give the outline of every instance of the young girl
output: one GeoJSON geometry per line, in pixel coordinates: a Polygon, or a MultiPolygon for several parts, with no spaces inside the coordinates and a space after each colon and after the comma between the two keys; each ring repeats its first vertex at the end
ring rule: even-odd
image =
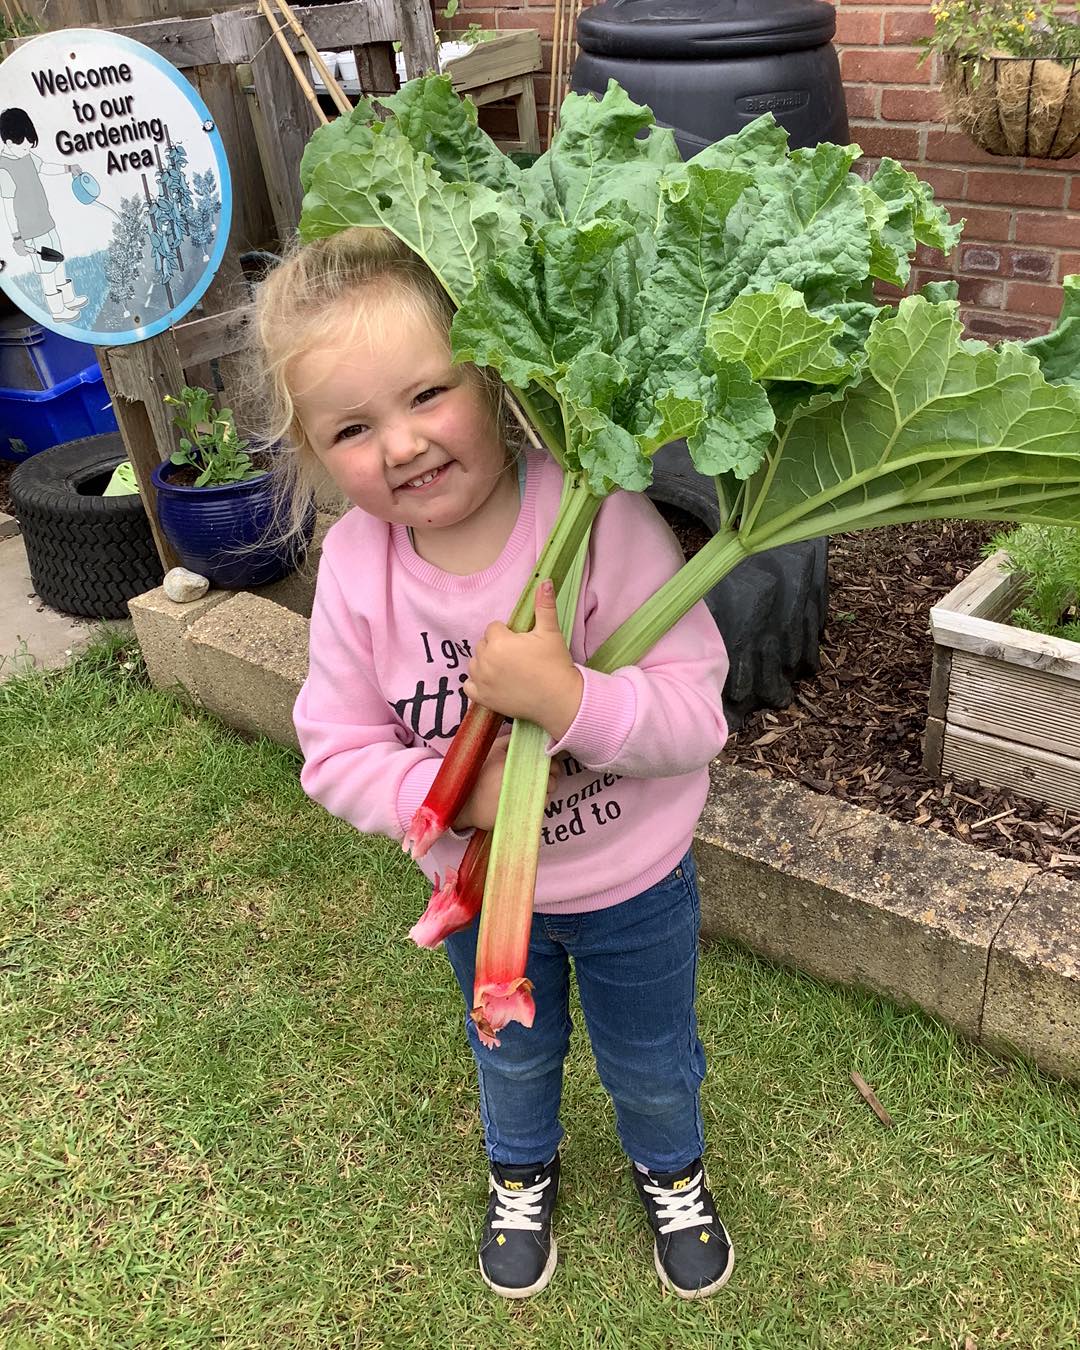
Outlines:
{"type": "MultiPolygon", "coordinates": [[[[294,708],[307,794],[361,830],[401,839],[428,790],[469,699],[544,727],[558,764],[545,817],[527,974],[534,986],[535,1024],[506,1026],[498,1049],[485,1049],[465,1015],[479,1077],[480,1109],[490,1163],[488,1207],[478,1261],[485,1282],[505,1297],[525,1297],[546,1287],[557,1261],[551,1223],[558,1187],[562,1071],[571,1029],[568,993],[571,956],[592,1048],[655,1240],[655,1266],[663,1283],[685,1298],[707,1295],[726,1282],[734,1252],[704,1179],[700,1087],[706,1066],[694,1015],[700,904],[689,845],[708,788],[707,766],[727,738],[720,697],[728,661],[706,606],[698,604],[637,666],[599,675],[584,664],[601,642],[682,564],[678,544],[645,497],[617,491],[598,512],[569,651],[558,628],[550,586],[541,587],[534,630],[514,635],[502,623],[525,585],[558,509],[562,472],[543,452],[514,457],[501,425],[498,383],[450,359],[451,305],[435,279],[403,244],[379,231],[349,230],[299,250],[265,279],[258,296],[257,329],[282,434],[292,438],[298,469],[321,466],[355,507],[331,528],[323,547],[311,624],[309,674],[294,708]]],[[[452,831],[420,864],[429,877],[459,862],[469,830],[494,823],[505,750],[498,742],[452,831]]],[[[476,922],[444,943],[467,1006],[472,1007],[476,922]]],[[[402,913],[403,935],[415,916],[402,913]]]]}

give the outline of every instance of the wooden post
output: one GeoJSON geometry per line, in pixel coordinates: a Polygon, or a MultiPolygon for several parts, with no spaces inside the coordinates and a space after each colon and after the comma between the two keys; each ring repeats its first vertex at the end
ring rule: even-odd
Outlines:
{"type": "Polygon", "coordinates": [[[267,247],[274,239],[276,226],[261,162],[259,148],[253,139],[247,97],[239,82],[237,68],[227,64],[212,64],[193,67],[185,73],[199,91],[219,131],[234,184],[232,224],[229,247],[239,252],[267,247]]]}
{"type": "Polygon", "coordinates": [[[439,69],[430,0],[397,0],[396,6],[402,27],[402,46],[407,78],[413,78],[439,69]]]}
{"type": "Polygon", "coordinates": [[[284,243],[292,237],[299,219],[302,199],[298,168],[306,144],[319,122],[296,81],[280,48],[272,39],[267,24],[261,20],[253,30],[251,15],[235,13],[216,16],[214,26],[223,57],[249,61],[265,135],[258,141],[279,242],[284,243]],[[250,50],[252,31],[261,37],[254,50],[250,50]]]}
{"type": "Polygon", "coordinates": [[[373,43],[365,46],[354,46],[352,50],[355,57],[358,81],[364,94],[376,97],[380,94],[395,93],[399,87],[392,43],[373,43]]]}
{"type": "Polygon", "coordinates": [[[179,560],[161,531],[157,521],[156,492],[150,474],[177,444],[168,407],[164,403],[165,394],[178,395],[185,382],[184,372],[172,333],[167,331],[141,342],[118,347],[95,349],[112,400],[114,413],[132,463],[157,549],[166,570],[177,565],[179,560]]]}

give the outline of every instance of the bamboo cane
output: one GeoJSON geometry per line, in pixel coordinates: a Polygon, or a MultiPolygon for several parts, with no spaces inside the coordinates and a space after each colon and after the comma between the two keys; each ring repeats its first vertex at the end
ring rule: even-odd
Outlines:
{"type": "Polygon", "coordinates": [[[291,48],[286,37],[270,7],[267,0],[259,0],[258,9],[266,20],[307,100],[318,118],[324,124],[328,124],[329,119],[318,102],[318,98],[311,84],[304,73],[291,48]]]}
{"type": "Polygon", "coordinates": [[[546,132],[546,140],[550,147],[558,104],[557,94],[558,88],[558,57],[562,45],[564,22],[564,7],[563,0],[555,0],[555,5],[548,104],[548,112],[546,132]]]}
{"type": "Polygon", "coordinates": [[[323,60],[320,54],[286,0],[274,0],[278,9],[290,26],[323,82],[329,95],[340,113],[346,115],[352,111],[353,105],[323,60]]]}
{"type": "Polygon", "coordinates": [[[577,45],[576,35],[578,22],[582,10],[583,0],[572,0],[572,12],[566,42],[565,67],[565,86],[560,96],[560,106],[563,97],[568,93],[572,77],[573,55],[577,45]]]}

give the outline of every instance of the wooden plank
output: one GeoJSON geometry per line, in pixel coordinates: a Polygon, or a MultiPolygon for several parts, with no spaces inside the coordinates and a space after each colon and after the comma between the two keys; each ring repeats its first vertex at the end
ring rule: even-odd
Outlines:
{"type": "Polygon", "coordinates": [[[238,252],[265,247],[275,239],[275,223],[257,143],[253,135],[247,97],[240,85],[236,68],[230,65],[215,64],[191,68],[188,77],[200,92],[220,133],[227,161],[230,167],[233,190],[232,221],[229,242],[230,251],[238,252]]]}
{"type": "Polygon", "coordinates": [[[124,25],[110,25],[113,31],[148,46],[180,70],[218,63],[220,56],[212,19],[207,17],[167,19],[124,25]]]}
{"type": "Polygon", "coordinates": [[[460,93],[497,81],[539,70],[542,64],[539,32],[532,29],[522,29],[500,34],[496,37],[476,44],[470,52],[448,63],[445,73],[450,75],[453,88],[460,93]]]}
{"type": "Polygon", "coordinates": [[[525,75],[522,95],[516,105],[518,133],[523,149],[528,152],[536,154],[541,153],[541,147],[534,82],[531,76],[525,75]]]}
{"type": "Polygon", "coordinates": [[[397,92],[399,85],[393,48],[391,43],[373,43],[366,46],[355,46],[352,51],[356,61],[357,76],[360,87],[364,94],[375,96],[397,92]]]}
{"type": "Polygon", "coordinates": [[[302,199],[299,168],[305,146],[317,124],[316,116],[295,79],[276,41],[265,41],[269,36],[267,24],[260,20],[265,43],[251,62],[254,84],[266,135],[260,141],[267,186],[279,241],[284,244],[294,236],[299,221],[302,199]]]}
{"type": "Polygon", "coordinates": [[[959,650],[953,654],[948,700],[947,722],[1027,745],[1040,747],[1070,758],[1080,758],[1080,682],[1049,673],[984,657],[959,650]]]}
{"type": "MultiPolygon", "coordinates": [[[[297,18],[318,50],[334,50],[376,42],[404,41],[406,33],[405,17],[398,13],[393,0],[349,0],[345,3],[293,8],[297,18]]],[[[211,21],[218,45],[218,60],[234,64],[254,63],[268,36],[267,25],[254,8],[215,15],[211,21]]],[[[304,50],[295,33],[288,28],[285,35],[291,49],[298,52],[304,50]]],[[[431,29],[431,49],[434,57],[434,37],[431,29]]],[[[428,21],[431,28],[430,11],[428,21]]]]}
{"type": "Polygon", "coordinates": [[[934,606],[931,610],[931,627],[935,643],[1062,676],[1068,679],[1080,680],[1080,643],[1031,632],[971,615],[953,613],[934,606]]]}
{"type": "Polygon", "coordinates": [[[934,645],[928,704],[928,713],[930,717],[945,718],[947,709],[952,655],[952,648],[934,645]]]}
{"type": "MultiPolygon", "coordinates": [[[[439,70],[432,11],[430,0],[384,0],[394,14],[394,24],[400,26],[400,33],[393,35],[400,38],[402,54],[408,79],[439,70]]],[[[343,45],[353,45],[357,40],[353,38],[343,45]]]]}
{"type": "Polygon", "coordinates": [[[176,434],[164,398],[166,394],[177,395],[186,381],[172,334],[166,332],[132,345],[97,350],[106,384],[112,398],[113,409],[129,457],[133,466],[159,555],[166,570],[178,564],[178,560],[157,524],[156,493],[151,476],[153,469],[171,454],[177,443],[176,434]]]}
{"type": "Polygon", "coordinates": [[[468,97],[477,107],[484,106],[490,103],[512,99],[517,100],[523,93],[526,78],[520,76],[509,79],[490,83],[469,92],[468,97]]]}
{"type": "MultiPolygon", "coordinates": [[[[96,26],[102,23],[114,28],[118,25],[127,25],[158,17],[177,18],[194,13],[205,12],[208,7],[206,0],[24,0],[24,9],[46,29],[52,31],[68,27],[96,26]]],[[[217,0],[216,8],[225,9],[249,2],[249,0],[217,0]]]]}
{"type": "Polygon", "coordinates": [[[1007,619],[1023,586],[1021,578],[1005,569],[1006,552],[999,550],[980,564],[938,603],[937,609],[996,621],[1007,619]]]}
{"type": "MultiPolygon", "coordinates": [[[[250,62],[266,37],[266,27],[249,0],[242,5],[214,14],[180,18],[154,18],[144,14],[142,21],[127,21],[110,16],[101,20],[112,30],[147,45],[180,69],[215,63],[238,64],[250,62]]],[[[295,13],[318,50],[335,49],[372,42],[403,40],[404,25],[391,0],[347,0],[334,5],[294,7],[295,13]]],[[[298,38],[290,31],[287,35],[291,49],[303,50],[298,38]]]]}
{"type": "Polygon", "coordinates": [[[984,785],[1004,788],[1031,799],[1080,813],[1080,762],[1039,748],[1023,746],[970,729],[948,725],[945,730],[942,760],[942,773],[964,780],[976,780],[984,785]]]}
{"type": "Polygon", "coordinates": [[[923,746],[923,766],[926,772],[935,778],[939,778],[941,774],[945,722],[937,717],[929,717],[927,720],[923,746]]]}
{"type": "Polygon", "coordinates": [[[243,351],[248,344],[251,315],[248,307],[242,305],[225,312],[182,323],[172,330],[181,367],[185,369],[217,357],[227,356],[243,351]]]}

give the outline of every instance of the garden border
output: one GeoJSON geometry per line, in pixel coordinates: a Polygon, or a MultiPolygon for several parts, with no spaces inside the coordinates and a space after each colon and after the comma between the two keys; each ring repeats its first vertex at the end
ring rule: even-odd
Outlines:
{"type": "MultiPolygon", "coordinates": [[[[835,983],[860,988],[926,1011],[994,1050],[1027,1057],[1047,1072],[1080,1082],[1080,885],[803,788],[719,761],[713,764],[711,792],[694,841],[701,878],[704,940],[733,939],[764,957],[835,983]]],[[[187,606],[173,603],[160,588],[130,601],[131,616],[154,685],[173,688],[239,730],[297,748],[290,712],[307,665],[307,634],[319,544],[331,517],[323,517],[305,571],[256,592],[213,591],[187,606]]]]}

